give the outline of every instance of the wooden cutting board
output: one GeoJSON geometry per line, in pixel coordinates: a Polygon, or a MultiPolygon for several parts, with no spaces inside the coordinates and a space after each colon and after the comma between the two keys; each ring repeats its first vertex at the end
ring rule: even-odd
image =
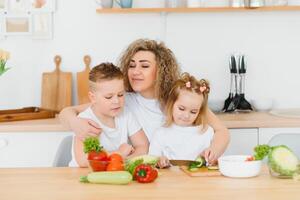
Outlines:
{"type": "Polygon", "coordinates": [[[77,73],[77,85],[78,103],[81,104],[87,103],[89,102],[88,93],[89,89],[88,88],[88,84],[90,68],[91,58],[89,55],[85,55],[87,56],[84,56],[85,70],[77,73]]]}
{"type": "Polygon", "coordinates": [[[184,172],[190,176],[195,177],[208,177],[221,176],[221,172],[220,174],[219,170],[209,170],[208,168],[204,167],[200,168],[196,171],[190,172],[192,171],[189,171],[187,166],[180,166],[180,169],[184,172]]]}
{"type": "Polygon", "coordinates": [[[64,107],[71,106],[72,104],[72,73],[70,72],[64,72],[60,71],[61,57],[57,55],[54,59],[55,64],[56,68],[53,72],[49,72],[43,73],[42,82],[42,100],[41,107],[47,109],[53,110],[58,112],[62,110],[64,107]]]}

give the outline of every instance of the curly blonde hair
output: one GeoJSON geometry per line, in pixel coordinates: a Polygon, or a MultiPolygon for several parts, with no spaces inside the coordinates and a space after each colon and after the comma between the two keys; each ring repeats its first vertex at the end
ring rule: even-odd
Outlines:
{"type": "Polygon", "coordinates": [[[120,59],[119,65],[124,75],[124,83],[126,91],[130,92],[134,92],[129,82],[128,75],[128,71],[132,57],[139,51],[147,51],[152,52],[155,56],[156,61],[157,65],[157,72],[155,84],[155,94],[160,104],[161,108],[165,108],[164,107],[167,101],[168,95],[171,88],[174,83],[178,78],[180,73],[180,69],[174,54],[170,49],[166,47],[164,43],[160,42],[159,44],[156,40],[143,39],[138,39],[129,45],[127,49],[123,53],[120,59]]]}
{"type": "Polygon", "coordinates": [[[210,91],[210,87],[208,81],[204,79],[198,80],[193,76],[192,76],[188,73],[184,72],[181,76],[175,83],[170,91],[168,100],[166,104],[166,121],[165,126],[169,126],[174,122],[173,117],[173,107],[178,98],[180,91],[180,90],[184,90],[196,93],[200,95],[203,95],[203,101],[199,112],[198,115],[193,123],[194,126],[202,125],[203,129],[205,129],[207,125],[207,117],[206,119],[208,108],[208,95],[210,91]]]}

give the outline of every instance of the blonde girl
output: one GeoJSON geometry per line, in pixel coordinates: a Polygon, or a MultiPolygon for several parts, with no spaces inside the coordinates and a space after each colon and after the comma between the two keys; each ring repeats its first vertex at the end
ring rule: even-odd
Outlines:
{"type": "Polygon", "coordinates": [[[160,156],[159,167],[165,167],[169,165],[169,159],[190,160],[194,160],[202,154],[205,156],[205,152],[209,150],[207,159],[209,161],[209,157],[213,157],[213,160],[217,158],[216,152],[211,145],[211,143],[214,133],[213,129],[209,126],[206,118],[208,110],[207,104],[208,100],[208,96],[210,89],[208,81],[203,79],[199,80],[185,72],[178,81],[176,81],[170,92],[168,100],[166,104],[166,121],[165,126],[160,128],[156,131],[150,144],[149,154],[157,156],[160,156]]]}

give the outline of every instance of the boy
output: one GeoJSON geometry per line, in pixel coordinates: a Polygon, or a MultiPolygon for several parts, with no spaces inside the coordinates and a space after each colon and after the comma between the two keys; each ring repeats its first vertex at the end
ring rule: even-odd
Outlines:
{"type": "MultiPolygon", "coordinates": [[[[147,154],[149,144],[146,135],[137,121],[128,110],[124,110],[125,92],[123,80],[123,75],[119,68],[110,63],[102,63],[91,70],[89,74],[89,97],[91,104],[87,109],[79,114],[79,117],[93,120],[98,123],[102,130],[102,131],[99,137],[101,144],[107,152],[118,152],[124,157],[147,154]],[[128,144],[129,140],[132,145],[128,144]]],[[[75,135],[74,137],[73,144],[72,160],[68,166],[73,166],[88,167],[88,162],[86,156],[83,151],[83,141],[75,135]]]]}

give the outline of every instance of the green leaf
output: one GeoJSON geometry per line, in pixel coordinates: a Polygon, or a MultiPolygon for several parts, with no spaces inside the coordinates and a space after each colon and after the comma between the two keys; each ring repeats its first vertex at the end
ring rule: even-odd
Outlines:
{"type": "Polygon", "coordinates": [[[90,138],[86,138],[83,143],[84,145],[84,153],[88,153],[92,151],[100,152],[101,151],[103,147],[99,145],[101,144],[100,143],[98,137],[88,137],[90,138]]]}

